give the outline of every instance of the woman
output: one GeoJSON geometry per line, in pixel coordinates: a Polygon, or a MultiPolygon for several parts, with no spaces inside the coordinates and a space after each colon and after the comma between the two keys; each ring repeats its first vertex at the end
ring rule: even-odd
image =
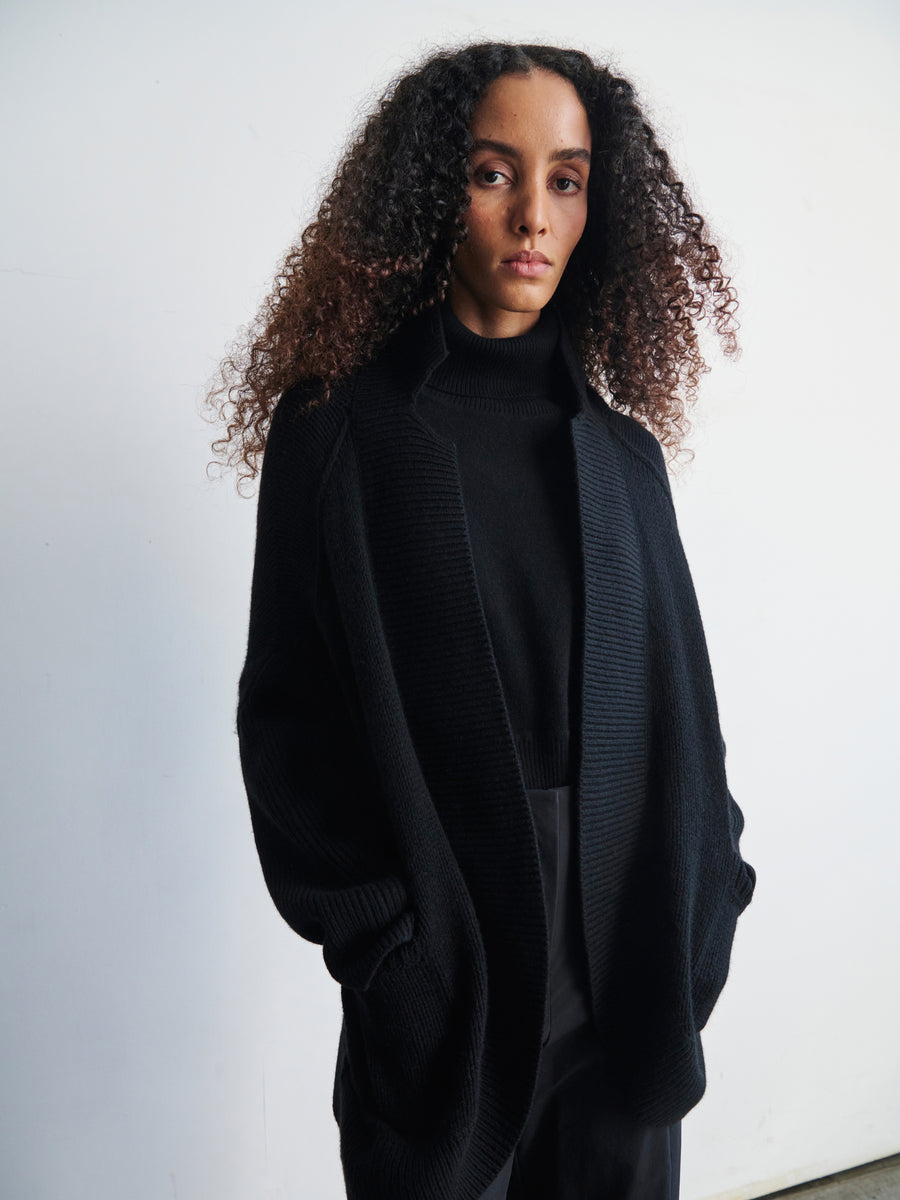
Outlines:
{"type": "Polygon", "coordinates": [[[302,937],[321,943],[327,968],[341,985],[344,1018],[332,1095],[349,1198],[451,1200],[603,1196],[607,1200],[670,1200],[678,1194],[681,1119],[705,1091],[701,1031],[726,979],[736,921],[753,893],[756,875],[737,848],[744,818],[727,789],[721,733],[701,622],[676,525],[661,444],[674,448],[702,369],[695,324],[705,316],[734,353],[734,295],[716,249],[637,105],[632,87],[579,52],[493,43],[438,53],[394,84],[351,148],[317,217],[288,257],[242,360],[229,359],[217,401],[228,424],[219,448],[252,478],[264,448],[247,658],[239,686],[238,732],[254,833],[267,884],[283,917],[302,937]]]}

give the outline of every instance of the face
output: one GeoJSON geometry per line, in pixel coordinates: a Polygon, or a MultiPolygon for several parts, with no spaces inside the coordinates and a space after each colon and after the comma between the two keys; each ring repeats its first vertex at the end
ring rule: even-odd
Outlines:
{"type": "Polygon", "coordinates": [[[584,230],[587,216],[587,184],[590,167],[591,135],[586,112],[572,84],[551,71],[533,70],[529,75],[509,74],[492,82],[475,111],[471,127],[474,143],[469,162],[470,207],[465,215],[467,236],[454,257],[449,297],[454,312],[464,324],[484,337],[514,337],[533,327],[558,286],[570,256],[584,230]]]}

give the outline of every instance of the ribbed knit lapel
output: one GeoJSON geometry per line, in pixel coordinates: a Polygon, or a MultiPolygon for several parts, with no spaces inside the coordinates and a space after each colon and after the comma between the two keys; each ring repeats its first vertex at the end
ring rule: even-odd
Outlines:
{"type": "Polygon", "coordinates": [[[578,484],[584,573],[580,761],[577,772],[579,790],[581,893],[585,922],[590,980],[599,1026],[604,1028],[603,1007],[614,962],[613,940],[616,935],[628,940],[626,888],[635,884],[633,869],[646,828],[650,689],[647,671],[648,634],[645,567],[631,497],[623,477],[620,454],[625,453],[607,422],[594,421],[583,411],[571,421],[578,484]]]}
{"type": "MultiPolygon", "coordinates": [[[[428,374],[447,353],[438,311],[432,308],[408,324],[385,352],[360,373],[350,430],[357,454],[378,603],[405,713],[435,805],[462,867],[481,918],[497,925],[482,931],[494,945],[492,971],[526,971],[541,947],[541,876],[523,781],[475,575],[455,446],[437,435],[415,410],[415,396],[428,374]]],[[[609,956],[604,947],[625,882],[625,867],[639,836],[646,783],[646,619],[640,540],[618,457],[622,450],[602,401],[590,402],[581,367],[563,328],[559,348],[580,403],[571,428],[578,491],[584,576],[582,655],[571,663],[581,674],[581,740],[577,778],[581,815],[582,878],[586,923],[599,934],[588,954],[595,999],[602,993],[609,956]]]]}
{"type": "Polygon", "coordinates": [[[380,614],[407,720],[431,794],[473,896],[487,941],[496,943],[487,960],[503,945],[520,960],[505,964],[520,978],[525,961],[541,959],[541,873],[528,815],[528,803],[475,576],[455,447],[437,435],[412,408],[413,391],[446,352],[443,337],[435,328],[437,313],[432,310],[415,325],[420,334],[401,338],[393,350],[361,371],[353,408],[351,435],[358,459],[369,545],[380,614]],[[507,931],[523,922],[531,942],[513,948],[507,931]]]}
{"type": "MultiPolygon", "coordinates": [[[[594,390],[588,391],[581,364],[565,328],[560,326],[560,352],[581,403],[571,426],[578,493],[583,569],[583,641],[581,649],[581,713],[572,715],[578,729],[579,763],[576,771],[579,796],[580,887],[584,916],[591,989],[600,1030],[605,1028],[603,1010],[611,972],[617,960],[612,948],[615,935],[628,941],[626,888],[653,884],[634,877],[639,845],[647,842],[650,682],[648,675],[648,576],[634,503],[623,472],[622,456],[631,454],[614,431],[614,414],[594,390]]],[[[650,815],[658,826],[663,819],[660,813],[650,815]]]]}

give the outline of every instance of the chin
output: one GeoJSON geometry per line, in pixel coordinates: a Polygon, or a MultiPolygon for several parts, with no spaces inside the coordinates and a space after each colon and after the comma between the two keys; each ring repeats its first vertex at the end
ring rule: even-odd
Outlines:
{"type": "Polygon", "coordinates": [[[529,287],[520,291],[516,295],[507,297],[505,301],[501,302],[500,306],[512,312],[524,313],[541,311],[553,296],[556,290],[556,285],[552,287],[541,286],[541,288],[529,287]]]}

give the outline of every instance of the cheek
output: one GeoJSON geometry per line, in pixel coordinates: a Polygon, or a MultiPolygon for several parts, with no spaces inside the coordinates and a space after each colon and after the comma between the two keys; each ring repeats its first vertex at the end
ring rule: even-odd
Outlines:
{"type": "Polygon", "coordinates": [[[487,268],[493,257],[490,224],[481,217],[470,210],[466,218],[467,237],[461,245],[456,255],[471,268],[480,269],[487,268]]]}
{"type": "Polygon", "coordinates": [[[482,245],[489,239],[491,223],[489,214],[482,208],[472,205],[466,215],[466,224],[468,232],[467,242],[477,245],[482,245]]]}
{"type": "Polygon", "coordinates": [[[577,212],[572,212],[566,225],[566,238],[571,251],[581,238],[587,223],[587,208],[585,206],[579,208],[577,212]]]}

